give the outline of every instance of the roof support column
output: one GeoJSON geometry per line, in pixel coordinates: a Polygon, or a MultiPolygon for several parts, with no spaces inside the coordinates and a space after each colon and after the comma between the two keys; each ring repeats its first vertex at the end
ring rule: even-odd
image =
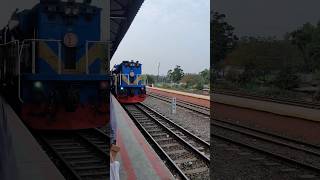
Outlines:
{"type": "Polygon", "coordinates": [[[102,10],[101,15],[101,33],[101,41],[106,41],[110,40],[110,0],[105,0],[101,1],[101,6],[102,10]]]}
{"type": "MultiPolygon", "coordinates": [[[[101,35],[100,33],[101,38],[101,42],[102,41],[110,42],[110,37],[111,32],[110,23],[110,1],[112,0],[103,0],[101,1],[100,2],[100,6],[102,9],[101,14],[100,25],[101,35]]],[[[106,49],[106,60],[104,68],[102,71],[106,71],[108,73],[110,70],[110,43],[108,43],[106,49]]]]}

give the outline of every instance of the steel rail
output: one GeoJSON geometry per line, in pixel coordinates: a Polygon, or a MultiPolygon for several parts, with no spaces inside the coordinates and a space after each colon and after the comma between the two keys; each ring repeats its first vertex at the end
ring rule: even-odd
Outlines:
{"type": "MultiPolygon", "coordinates": [[[[202,145],[200,146],[206,147],[204,148],[210,149],[210,145],[209,143],[205,141],[193,134],[189,131],[182,127],[166,117],[162,115],[156,111],[154,110],[150,107],[142,103],[139,103],[139,105],[147,109],[156,115],[160,118],[164,120],[168,123],[176,128],[177,128],[177,130],[181,131],[185,134],[186,134],[192,138],[190,139],[196,140],[194,141],[198,141],[196,142],[202,145]]],[[[142,110],[141,107],[140,109],[142,110]]]]}
{"type": "Polygon", "coordinates": [[[49,149],[54,156],[54,158],[58,158],[60,163],[59,162],[59,166],[61,163],[63,167],[60,168],[62,168],[68,172],[69,173],[67,174],[72,176],[72,179],[79,180],[81,180],[82,179],[71,166],[71,164],[64,159],[61,154],[57,152],[57,151],[50,143],[45,137],[40,136],[40,140],[44,143],[45,147],[49,149]]]}
{"type": "MultiPolygon", "coordinates": [[[[156,139],[151,136],[150,130],[148,131],[138,118],[140,117],[136,115],[133,114],[138,113],[145,115],[148,119],[148,120],[145,119],[142,121],[147,122],[151,122],[158,127],[163,131],[171,135],[171,139],[172,138],[178,142],[180,146],[184,147],[184,150],[187,150],[187,154],[188,153],[194,154],[192,155],[197,158],[197,161],[201,161],[209,167],[210,159],[188,142],[181,137],[175,132],[169,128],[161,122],[154,117],[156,117],[160,118],[170,124],[172,123],[166,120],[168,119],[162,119],[164,118],[160,115],[151,111],[151,113],[145,110],[140,106],[145,106],[141,104],[137,105],[124,105],[125,110],[126,110],[129,115],[135,122],[144,135],[149,139],[154,146],[158,153],[160,153],[164,159],[166,159],[169,164],[174,170],[182,179],[189,179],[189,177],[170,156],[168,150],[163,149],[159,143],[156,139]],[[134,110],[133,110],[129,108],[134,107],[134,110]]],[[[184,135],[188,135],[190,133],[186,133],[186,131],[180,130],[182,131],[184,135]]],[[[209,145],[209,144],[201,140],[201,143],[203,143],[207,145],[209,145]]],[[[180,126],[171,125],[174,126],[172,127],[179,128],[180,126]]],[[[193,142],[197,142],[196,140],[193,142]]],[[[201,138],[196,138],[199,139],[201,138]]]]}
{"type": "MultiPolygon", "coordinates": [[[[230,126],[234,126],[240,128],[251,131],[255,131],[253,132],[258,133],[268,136],[273,136],[271,137],[282,139],[287,141],[291,141],[291,142],[300,144],[304,146],[309,146],[313,148],[320,148],[320,146],[314,145],[309,143],[303,142],[293,139],[292,139],[285,137],[281,136],[271,133],[269,133],[259,130],[244,126],[237,124],[231,123],[229,122],[216,119],[213,119],[212,124],[214,124],[214,125],[227,128],[227,127],[216,124],[218,122],[222,123],[227,124],[230,126]]],[[[304,150],[298,147],[291,147],[293,148],[302,150],[304,150]]],[[[314,152],[309,151],[306,152],[314,154],[312,153],[314,152]]],[[[259,138],[259,136],[256,136],[256,138],[259,138]]],[[[166,98],[165,96],[162,97],[166,98]]],[[[238,132],[240,133],[239,129],[238,132]]],[[[154,97],[157,98],[159,97],[154,97]]],[[[168,102],[170,101],[165,101],[168,102]]],[[[242,133],[244,133],[243,131],[242,133]]],[[[285,145],[284,143],[283,145],[285,145]]]]}
{"type": "MultiPolygon", "coordinates": [[[[269,136],[280,139],[287,141],[289,141],[293,143],[300,144],[303,146],[308,146],[312,148],[319,148],[320,150],[320,146],[304,142],[294,139],[278,135],[273,133],[267,132],[260,130],[259,130],[245,126],[229,122],[221,120],[215,119],[213,119],[211,123],[211,125],[224,127],[216,123],[221,123],[238,128],[240,128],[249,131],[253,131],[255,133],[262,134],[266,136],[269,136]]],[[[240,132],[242,132],[239,130],[235,130],[240,132]]],[[[244,131],[243,133],[245,133],[244,131]]]]}
{"type": "Polygon", "coordinates": [[[60,170],[67,171],[67,174],[63,174],[69,177],[69,175],[72,179],[79,180],[86,179],[87,176],[92,177],[99,178],[108,177],[107,168],[109,163],[108,159],[109,155],[108,150],[108,136],[99,130],[97,129],[91,129],[89,130],[84,130],[69,132],[56,132],[55,134],[43,132],[36,132],[36,135],[43,144],[44,146],[59,164],[60,170]],[[105,138],[105,142],[103,139],[101,142],[106,143],[107,151],[106,151],[90,140],[90,138],[88,138],[83,134],[93,134],[91,133],[100,134],[101,138],[105,138]],[[80,151],[88,151],[87,156],[91,156],[95,157],[96,162],[88,162],[84,156],[82,160],[79,154],[85,153],[80,151]],[[75,147],[71,147],[67,144],[75,144],[75,143],[79,145],[75,147]],[[106,167],[105,174],[100,169],[105,166],[106,167]],[[74,156],[79,155],[79,159],[75,160],[74,156]],[[81,150],[69,150],[73,148],[78,148],[81,150]],[[54,146],[56,143],[60,143],[59,147],[54,146]],[[92,163],[95,165],[82,165],[85,164],[89,164],[92,163]],[[92,172],[94,168],[98,172],[92,172]],[[63,150],[67,150],[67,153],[63,151],[63,150]],[[65,143],[67,145],[60,145],[65,143]]]}
{"type": "MultiPolygon", "coordinates": [[[[209,108],[202,106],[187,102],[181,100],[177,100],[178,103],[177,104],[178,106],[192,111],[203,115],[206,116],[210,116],[210,108],[209,108]],[[206,111],[209,113],[203,112],[204,111],[206,111]],[[202,109],[200,110],[198,109],[202,109]],[[202,112],[201,110],[202,110],[203,110],[202,112]]],[[[161,100],[168,103],[171,103],[171,101],[169,97],[158,95],[159,94],[155,95],[154,93],[150,94],[150,93],[147,95],[157,99],[161,100]]]]}
{"type": "MultiPolygon", "coordinates": [[[[284,161],[305,167],[305,168],[317,171],[320,171],[320,167],[305,163],[300,160],[293,159],[281,154],[274,152],[269,151],[260,147],[256,147],[256,146],[249,144],[251,143],[240,142],[229,137],[223,136],[215,133],[215,131],[211,133],[211,136],[242,146],[246,147],[255,151],[257,151],[261,153],[270,155],[276,159],[280,159],[284,161]]],[[[287,141],[292,141],[289,139],[283,138],[279,136],[273,135],[267,134],[269,133],[264,133],[267,136],[271,136],[268,138],[263,138],[263,137],[253,133],[250,133],[239,130],[229,127],[217,124],[218,123],[214,123],[210,126],[214,126],[218,127],[241,134],[248,137],[251,137],[257,140],[257,139],[261,141],[286,147],[291,149],[300,151],[304,153],[307,153],[311,155],[316,156],[320,158],[320,151],[318,152],[313,151],[305,148],[292,145],[288,143],[283,142],[279,142],[282,140],[272,140],[272,137],[275,137],[281,139],[281,138],[287,141]]],[[[309,145],[313,148],[318,147],[316,146],[315,146],[309,145]]],[[[301,145],[305,146],[305,144],[301,142],[301,145]]],[[[262,132],[258,132],[262,134],[263,134],[262,132]]]]}

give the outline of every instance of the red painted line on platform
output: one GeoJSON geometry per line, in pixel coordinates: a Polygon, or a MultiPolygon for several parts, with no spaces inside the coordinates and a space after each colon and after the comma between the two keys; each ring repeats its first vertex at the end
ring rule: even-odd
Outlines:
{"type": "Polygon", "coordinates": [[[147,144],[145,139],[143,136],[132,121],[129,121],[130,118],[129,117],[126,113],[124,119],[125,119],[132,130],[138,142],[142,147],[146,155],[146,156],[154,169],[157,175],[162,179],[169,179],[170,176],[171,178],[171,174],[163,168],[164,167],[160,165],[159,160],[157,157],[147,144]]]}
{"type": "Polygon", "coordinates": [[[123,166],[127,175],[127,179],[130,180],[136,180],[137,178],[134,170],[129,157],[128,152],[122,138],[121,134],[118,129],[117,134],[117,142],[120,147],[121,147],[120,152],[121,157],[123,164],[123,166]]]}

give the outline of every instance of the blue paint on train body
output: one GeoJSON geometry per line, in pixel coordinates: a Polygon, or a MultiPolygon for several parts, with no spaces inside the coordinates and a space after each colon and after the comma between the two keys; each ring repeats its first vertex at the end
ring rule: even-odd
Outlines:
{"type": "MultiPolygon", "coordinates": [[[[37,4],[32,9],[14,13],[10,21],[14,26],[7,34],[11,40],[18,40],[21,49],[18,54],[21,58],[20,88],[22,112],[23,116],[31,119],[35,117],[28,117],[36,103],[42,106],[44,112],[53,110],[53,106],[56,110],[55,115],[63,111],[60,109],[66,109],[65,112],[76,113],[81,108],[86,108],[87,114],[89,111],[98,114],[102,111],[106,112],[108,100],[107,96],[111,77],[108,73],[110,67],[105,67],[108,59],[108,42],[100,42],[101,30],[101,9],[88,3],[65,2],[50,0],[42,0],[37,4]],[[105,104],[101,105],[103,99],[105,104]]],[[[94,122],[97,117],[92,116],[88,119],[88,123],[94,122]]],[[[101,115],[101,120],[106,122],[106,116],[101,115]]],[[[31,125],[39,129],[36,124],[31,125]]],[[[103,123],[95,123],[100,125],[103,123]]],[[[87,128],[83,126],[80,128],[87,128]]]]}
{"type": "Polygon", "coordinates": [[[112,73],[114,76],[114,93],[119,101],[122,103],[130,103],[143,102],[146,97],[146,90],[142,80],[142,64],[137,61],[136,62],[132,61],[124,61],[118,65],[115,65],[113,70],[112,73]]]}

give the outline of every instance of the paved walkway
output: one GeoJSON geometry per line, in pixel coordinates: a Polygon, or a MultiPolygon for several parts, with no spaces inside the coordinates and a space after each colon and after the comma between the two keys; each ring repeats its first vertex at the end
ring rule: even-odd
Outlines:
{"type": "Polygon", "coordinates": [[[0,180],[63,180],[64,178],[46,154],[41,148],[40,146],[9,105],[0,97],[0,180]]]}
{"type": "Polygon", "coordinates": [[[116,118],[117,132],[117,143],[120,147],[120,155],[117,156],[117,159],[120,163],[120,179],[123,180],[127,179],[129,180],[133,180],[137,179],[142,180],[155,180],[160,179],[158,180],[174,179],[174,178],[163,162],[147,142],[141,133],[137,128],[134,123],[113,96],[111,99],[111,121],[116,118]]]}

